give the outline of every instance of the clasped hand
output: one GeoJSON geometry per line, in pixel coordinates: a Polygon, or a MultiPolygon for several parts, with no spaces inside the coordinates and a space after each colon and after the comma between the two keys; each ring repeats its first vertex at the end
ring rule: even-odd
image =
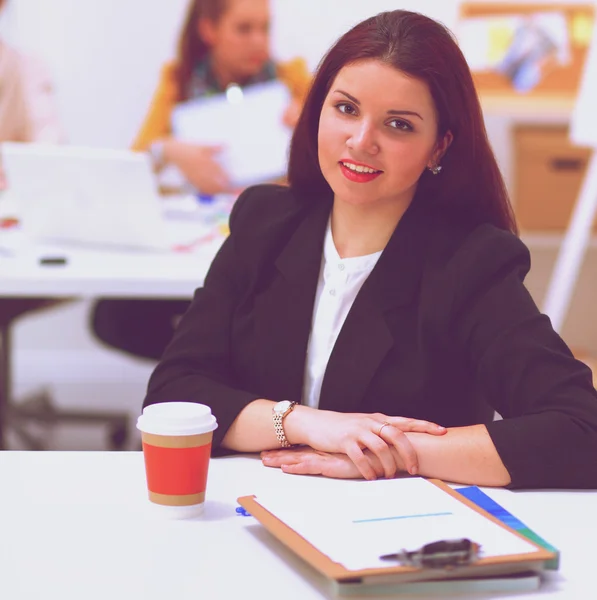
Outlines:
{"type": "Polygon", "coordinates": [[[428,421],[399,417],[391,417],[383,414],[343,413],[303,408],[290,414],[285,422],[289,440],[303,445],[297,448],[262,452],[262,459],[265,466],[279,467],[286,472],[301,474],[318,474],[330,477],[375,479],[379,477],[392,478],[401,470],[413,474],[418,472],[418,458],[414,448],[405,433],[412,432],[443,435],[447,429],[428,421]]]}

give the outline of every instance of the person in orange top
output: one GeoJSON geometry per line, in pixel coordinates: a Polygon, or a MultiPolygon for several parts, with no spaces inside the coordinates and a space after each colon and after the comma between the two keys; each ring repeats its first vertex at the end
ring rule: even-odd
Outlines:
{"type": "MultiPolygon", "coordinates": [[[[211,195],[230,190],[229,178],[218,162],[216,148],[187,143],[173,138],[170,121],[172,110],[177,103],[224,92],[231,83],[243,87],[276,79],[286,83],[291,93],[292,100],[284,116],[284,122],[292,128],[296,122],[311,82],[311,77],[303,60],[296,59],[288,63],[277,63],[272,60],[269,49],[270,0],[193,0],[182,31],[177,60],[163,67],[161,78],[145,120],[133,145],[133,149],[151,152],[157,172],[169,165],[175,165],[189,183],[202,194],[211,195]]],[[[176,323],[188,306],[188,301],[105,299],[97,302],[91,316],[91,325],[96,336],[107,345],[135,356],[158,360],[172,337],[176,323]]]]}
{"type": "Polygon", "coordinates": [[[194,0],[191,4],[180,40],[177,60],[165,65],[147,116],[133,145],[135,150],[150,150],[159,169],[170,163],[175,165],[195,188],[207,195],[229,191],[229,179],[217,160],[217,148],[196,145],[180,141],[171,136],[171,113],[176,103],[225,92],[229,85],[236,84],[242,87],[277,79],[286,84],[293,97],[283,119],[288,126],[293,127],[298,117],[302,103],[310,85],[311,77],[303,60],[298,58],[286,63],[275,63],[270,56],[269,45],[270,9],[268,0],[194,0]]]}

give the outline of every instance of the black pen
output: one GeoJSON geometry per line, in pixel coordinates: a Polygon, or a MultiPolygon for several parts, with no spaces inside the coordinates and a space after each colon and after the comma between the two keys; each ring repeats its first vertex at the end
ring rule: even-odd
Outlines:
{"type": "Polygon", "coordinates": [[[383,555],[379,557],[381,560],[388,561],[386,560],[397,561],[406,566],[439,568],[454,567],[470,563],[475,561],[479,558],[480,545],[466,538],[449,540],[442,540],[424,545],[422,548],[412,551],[403,550],[397,553],[383,555]]]}
{"type": "Polygon", "coordinates": [[[62,256],[48,256],[46,257],[40,257],[39,261],[41,265],[46,265],[50,266],[57,265],[63,265],[67,264],[67,258],[62,256]]]}

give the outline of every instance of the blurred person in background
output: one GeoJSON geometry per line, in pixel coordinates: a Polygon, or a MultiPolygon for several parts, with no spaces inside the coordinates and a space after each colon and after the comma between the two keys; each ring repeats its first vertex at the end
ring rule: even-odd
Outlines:
{"type": "MultiPolygon", "coordinates": [[[[46,67],[39,59],[27,55],[12,47],[0,39],[0,141],[58,143],[64,141],[64,135],[55,101],[54,87],[46,67]]],[[[4,7],[7,0],[0,0],[0,12],[4,7]]]]}
{"type": "MultiPolygon", "coordinates": [[[[143,124],[133,145],[133,150],[150,151],[157,173],[169,165],[174,165],[191,185],[206,196],[230,191],[229,177],[217,160],[217,148],[184,142],[172,137],[171,114],[177,103],[223,93],[231,83],[244,87],[277,79],[289,88],[292,99],[284,115],[284,123],[292,128],[296,123],[311,80],[305,61],[299,58],[286,63],[278,63],[270,56],[270,0],[193,0],[180,36],[177,60],[163,66],[160,81],[143,124]]],[[[93,331],[100,340],[110,346],[136,356],[158,360],[172,337],[176,323],[189,305],[188,301],[110,299],[98,301],[91,316],[93,331]]]]}
{"type": "Polygon", "coordinates": [[[157,170],[169,164],[175,165],[195,188],[208,195],[230,191],[229,177],[217,161],[217,149],[179,141],[171,135],[171,113],[177,103],[223,93],[231,83],[244,87],[277,79],[288,86],[292,99],[284,118],[286,124],[292,128],[296,122],[311,79],[304,61],[298,58],[286,63],[277,63],[270,57],[270,13],[269,0],[193,0],[181,35],[177,60],[165,65],[147,116],[133,145],[135,150],[151,150],[157,170]]]}
{"type": "MultiPolygon", "coordinates": [[[[9,45],[0,38],[0,142],[28,142],[59,143],[64,141],[65,137],[55,100],[54,87],[46,66],[36,57],[30,56],[9,45]]],[[[47,307],[58,303],[52,299],[0,298],[0,323],[6,324],[18,316],[31,310],[47,307]]],[[[10,184],[2,168],[0,155],[0,190],[5,190],[10,184]]],[[[0,12],[5,8],[8,0],[0,0],[0,12]]],[[[0,224],[2,221],[2,213],[0,213],[0,224]]]]}

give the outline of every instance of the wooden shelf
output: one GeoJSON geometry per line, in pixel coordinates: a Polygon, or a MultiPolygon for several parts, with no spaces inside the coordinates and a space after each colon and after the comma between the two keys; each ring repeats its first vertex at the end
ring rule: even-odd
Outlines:
{"type": "MultiPolygon", "coordinates": [[[[560,246],[564,238],[564,234],[557,232],[539,232],[521,231],[520,236],[523,242],[531,249],[559,249],[560,246]]],[[[593,235],[590,239],[588,247],[589,250],[593,250],[597,249],[597,235],[593,235]]]]}
{"type": "Polygon", "coordinates": [[[547,94],[540,97],[520,94],[481,92],[479,98],[483,112],[487,115],[508,117],[514,120],[523,120],[527,123],[544,123],[565,124],[570,120],[575,103],[575,97],[568,95],[551,95],[547,94]]]}

